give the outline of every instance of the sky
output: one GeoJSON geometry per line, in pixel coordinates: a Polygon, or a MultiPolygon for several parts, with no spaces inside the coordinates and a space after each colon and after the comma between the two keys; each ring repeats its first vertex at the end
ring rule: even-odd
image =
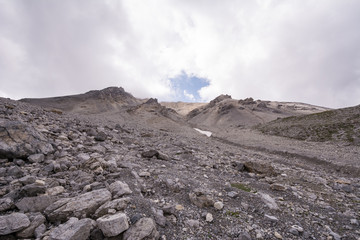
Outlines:
{"type": "Polygon", "coordinates": [[[60,0],[0,0],[0,96],[15,99],[30,97],[46,97],[76,94],[112,86],[121,86],[136,97],[143,98],[154,97],[162,101],[190,101],[207,102],[221,94],[229,94],[235,99],[249,98],[279,101],[294,101],[335,108],[360,105],[360,1],[356,0],[159,0],[60,0]]]}

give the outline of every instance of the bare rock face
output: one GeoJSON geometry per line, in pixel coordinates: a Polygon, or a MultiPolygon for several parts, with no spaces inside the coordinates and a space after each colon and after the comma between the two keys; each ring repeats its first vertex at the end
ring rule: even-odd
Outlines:
{"type": "Polygon", "coordinates": [[[159,239],[159,232],[157,231],[155,223],[153,219],[149,218],[142,218],[138,221],[128,230],[124,233],[124,235],[123,239],[126,240],[143,240],[141,239],[154,240],[159,239]]]}
{"type": "Polygon", "coordinates": [[[53,148],[37,130],[30,126],[18,121],[11,121],[2,119],[0,122],[0,139],[3,141],[0,141],[0,158],[26,158],[31,155],[38,153],[49,154],[47,153],[53,152],[53,148]]]}
{"type": "Polygon", "coordinates": [[[58,221],[65,221],[71,217],[75,217],[82,218],[87,217],[94,213],[97,209],[97,208],[111,199],[111,194],[108,190],[104,189],[94,190],[94,191],[83,194],[76,197],[72,198],[61,199],[51,205],[45,209],[45,213],[49,221],[55,222],[58,221]]]}
{"type": "Polygon", "coordinates": [[[87,240],[90,235],[91,225],[92,227],[91,219],[87,218],[79,220],[76,218],[71,218],[65,223],[60,225],[56,228],[51,231],[48,240],[87,240]]]}
{"type": "Polygon", "coordinates": [[[118,235],[123,232],[129,228],[129,226],[126,214],[122,213],[116,213],[118,214],[111,215],[107,215],[97,219],[97,222],[96,220],[98,226],[106,237],[113,237],[118,235]]]}
{"type": "Polygon", "coordinates": [[[21,230],[29,226],[30,225],[30,221],[28,217],[25,214],[21,213],[13,213],[9,215],[0,216],[0,236],[10,234],[21,230]]]}

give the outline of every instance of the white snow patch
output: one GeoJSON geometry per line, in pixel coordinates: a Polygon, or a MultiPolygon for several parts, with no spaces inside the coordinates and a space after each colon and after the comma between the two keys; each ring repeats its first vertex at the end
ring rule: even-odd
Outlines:
{"type": "Polygon", "coordinates": [[[205,136],[210,137],[212,134],[212,132],[208,131],[201,130],[197,128],[194,128],[195,130],[202,134],[207,135],[205,136]]]}

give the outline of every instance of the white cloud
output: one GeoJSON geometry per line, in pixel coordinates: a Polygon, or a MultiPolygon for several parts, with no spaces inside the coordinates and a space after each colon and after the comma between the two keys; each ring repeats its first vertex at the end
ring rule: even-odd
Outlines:
{"type": "Polygon", "coordinates": [[[183,93],[186,98],[191,101],[195,101],[196,100],[193,94],[189,93],[185,90],[184,89],[183,93]]]}
{"type": "Polygon", "coordinates": [[[236,98],[252,97],[273,100],[301,101],[321,105],[337,107],[360,104],[360,82],[358,73],[360,68],[360,31],[358,27],[360,2],[355,0],[343,1],[332,0],[322,1],[274,1],[270,0],[246,1],[192,1],[188,0],[168,1],[162,0],[152,1],[128,0],[120,1],[67,1],[4,1],[0,1],[0,69],[2,76],[0,80],[2,92],[12,97],[39,97],[83,92],[92,89],[98,89],[113,85],[123,87],[137,97],[155,97],[172,101],[176,93],[168,81],[183,71],[209,80],[210,85],[200,90],[200,96],[205,100],[210,100],[220,94],[227,93],[236,98]]]}

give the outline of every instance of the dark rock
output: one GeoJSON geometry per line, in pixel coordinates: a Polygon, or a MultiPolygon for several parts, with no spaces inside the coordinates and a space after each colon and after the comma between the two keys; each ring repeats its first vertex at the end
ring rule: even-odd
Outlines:
{"type": "Polygon", "coordinates": [[[92,231],[91,230],[90,236],[90,240],[103,240],[105,237],[100,229],[97,228],[95,229],[92,231]]]}
{"type": "Polygon", "coordinates": [[[196,189],[191,193],[189,193],[189,197],[191,202],[195,205],[201,208],[205,207],[209,207],[214,205],[214,200],[204,191],[200,189],[196,189]]]}
{"type": "Polygon", "coordinates": [[[32,183],[34,184],[30,184],[23,187],[20,192],[20,195],[26,197],[30,197],[37,196],[39,194],[44,194],[46,191],[46,187],[43,185],[36,183],[32,183]]]}
{"type": "Polygon", "coordinates": [[[18,166],[14,166],[10,167],[7,171],[7,176],[11,176],[15,178],[19,178],[23,176],[24,176],[24,174],[20,167],[18,166]]]}
{"type": "Polygon", "coordinates": [[[143,217],[141,214],[138,213],[133,215],[130,217],[130,223],[133,224],[134,224],[143,217]]]}
{"type": "Polygon", "coordinates": [[[247,162],[245,163],[244,164],[244,170],[248,172],[260,174],[263,174],[273,176],[271,175],[276,175],[276,173],[274,169],[270,164],[254,162],[247,162]]]}
{"type": "Polygon", "coordinates": [[[142,151],[141,156],[145,158],[150,158],[154,157],[154,156],[158,158],[159,154],[159,152],[155,150],[151,150],[147,151],[143,152],[142,151]]]}
{"type": "Polygon", "coordinates": [[[14,207],[14,203],[12,199],[10,198],[3,198],[1,199],[0,200],[0,212],[9,210],[10,209],[14,207]]]}
{"type": "Polygon", "coordinates": [[[102,132],[98,132],[94,137],[95,140],[98,141],[104,141],[108,138],[107,137],[106,133],[102,132]]]}
{"type": "Polygon", "coordinates": [[[121,199],[116,199],[112,201],[106,203],[100,206],[96,211],[94,215],[95,218],[98,218],[103,216],[107,214],[109,209],[114,209],[118,211],[122,211],[123,210],[127,207],[131,200],[130,198],[119,198],[121,199]]]}

